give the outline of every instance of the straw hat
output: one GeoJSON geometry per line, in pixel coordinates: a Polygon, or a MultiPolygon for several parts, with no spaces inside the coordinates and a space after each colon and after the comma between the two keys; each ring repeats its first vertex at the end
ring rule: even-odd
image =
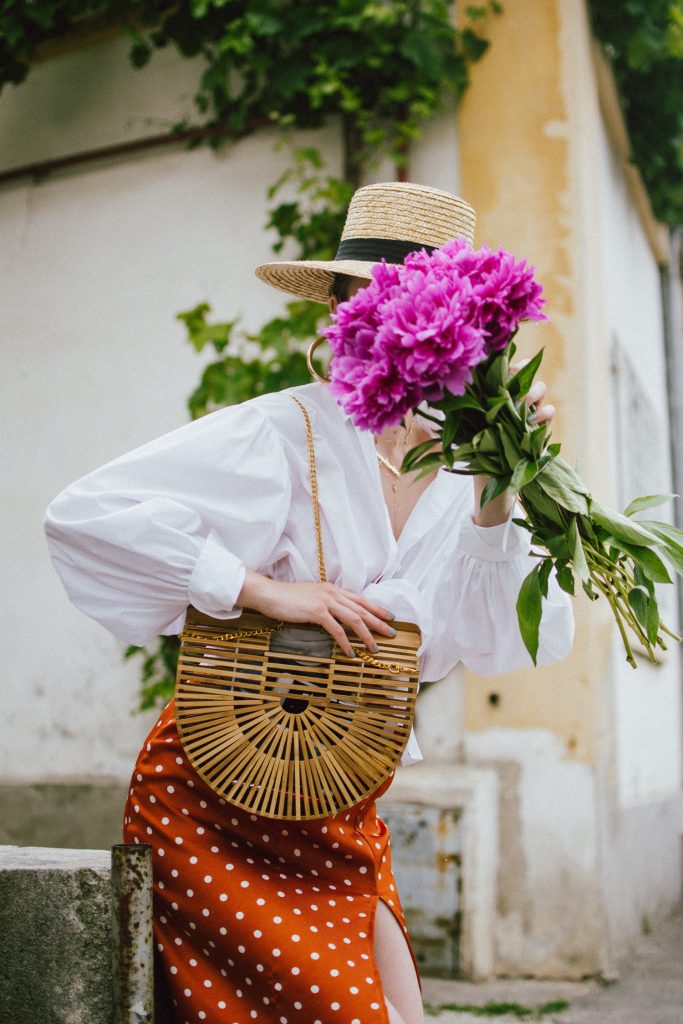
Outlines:
{"type": "Polygon", "coordinates": [[[372,266],[384,258],[391,263],[401,263],[409,252],[423,247],[430,251],[461,235],[473,242],[476,212],[466,201],[448,192],[413,183],[389,182],[365,186],[356,192],[351,201],[337,254],[333,261],[286,261],[261,264],[256,269],[256,275],[266,283],[290,294],[327,304],[335,273],[370,279],[372,266]]]}

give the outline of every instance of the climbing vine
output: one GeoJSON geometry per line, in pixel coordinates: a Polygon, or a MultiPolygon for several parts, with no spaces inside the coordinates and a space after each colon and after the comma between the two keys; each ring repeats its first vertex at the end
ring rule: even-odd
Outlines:
{"type": "Polygon", "coordinates": [[[683,0],[628,0],[619,4],[609,0],[589,0],[594,33],[603,43],[614,70],[628,128],[634,160],[641,172],[649,192],[655,214],[660,220],[671,225],[683,225],[683,0]]]}
{"type": "Polygon", "coordinates": [[[50,0],[4,0],[0,6],[0,83],[23,81],[42,44],[93,24],[114,23],[130,36],[130,60],[137,69],[145,66],[159,49],[171,46],[184,56],[200,58],[195,104],[199,121],[215,129],[210,138],[214,147],[268,124],[315,129],[331,115],[342,116],[346,159],[343,178],[356,183],[364,162],[378,152],[389,153],[397,164],[405,163],[408,144],[419,133],[419,125],[439,109],[445,89],[458,95],[467,84],[469,62],[480,57],[488,45],[481,31],[486,13],[500,9],[494,0],[466,6],[466,23],[457,30],[449,0],[193,0],[183,3],[160,0],[50,0]]]}
{"type": "MultiPolygon", "coordinates": [[[[0,86],[23,81],[44,44],[88,28],[116,24],[130,37],[129,61],[138,69],[146,66],[159,48],[172,47],[185,57],[200,58],[195,96],[196,122],[211,129],[210,145],[219,146],[267,124],[314,128],[333,114],[341,117],[345,146],[344,180],[357,183],[362,164],[381,151],[391,154],[399,167],[406,162],[409,143],[438,108],[445,89],[458,95],[467,85],[469,64],[486,50],[485,17],[501,7],[494,0],[464,6],[465,24],[456,31],[448,0],[187,0],[31,0],[0,0],[0,86]]],[[[657,217],[670,224],[683,223],[683,0],[588,0],[594,32],[603,44],[614,67],[636,161],[648,188],[657,217]]]]}

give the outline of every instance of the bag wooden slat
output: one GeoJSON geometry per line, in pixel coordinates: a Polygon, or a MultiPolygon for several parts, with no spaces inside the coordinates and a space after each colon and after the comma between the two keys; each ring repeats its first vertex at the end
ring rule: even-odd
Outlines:
{"type": "MultiPolygon", "coordinates": [[[[285,644],[284,633],[276,651],[270,649],[271,639],[284,624],[246,608],[239,619],[218,620],[189,607],[181,638],[175,696],[176,723],[186,754],[201,778],[226,800],[261,816],[286,820],[304,820],[331,816],[365,799],[391,774],[406,747],[414,717],[418,683],[419,628],[412,623],[392,621],[396,637],[375,636],[379,650],[371,656],[352,634],[347,634],[359,656],[351,659],[316,625],[296,624],[296,639],[321,649],[315,636],[326,638],[332,655],[328,657],[280,649],[285,644]],[[306,638],[306,630],[312,631],[310,643],[306,638]]],[[[303,406],[295,399],[306,419],[321,580],[325,578],[315,478],[315,459],[310,422],[303,406]]]]}

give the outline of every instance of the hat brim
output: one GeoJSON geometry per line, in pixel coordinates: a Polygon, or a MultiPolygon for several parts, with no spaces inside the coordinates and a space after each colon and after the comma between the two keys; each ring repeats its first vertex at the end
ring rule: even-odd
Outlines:
{"type": "Polygon", "coordinates": [[[335,275],[340,274],[363,278],[370,280],[372,268],[377,262],[343,260],[333,261],[290,261],[267,263],[257,266],[255,272],[259,279],[272,286],[291,295],[327,304],[330,295],[330,291],[335,275]]]}

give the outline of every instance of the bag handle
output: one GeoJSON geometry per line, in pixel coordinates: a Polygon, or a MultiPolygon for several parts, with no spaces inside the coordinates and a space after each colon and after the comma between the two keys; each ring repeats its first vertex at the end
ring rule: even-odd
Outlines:
{"type": "Polygon", "coordinates": [[[327,582],[327,576],[323,551],[317,481],[316,459],[312,427],[307,409],[297,397],[290,395],[290,397],[300,408],[304,417],[306,426],[308,448],[311,492],[318,556],[320,582],[327,582]]]}

